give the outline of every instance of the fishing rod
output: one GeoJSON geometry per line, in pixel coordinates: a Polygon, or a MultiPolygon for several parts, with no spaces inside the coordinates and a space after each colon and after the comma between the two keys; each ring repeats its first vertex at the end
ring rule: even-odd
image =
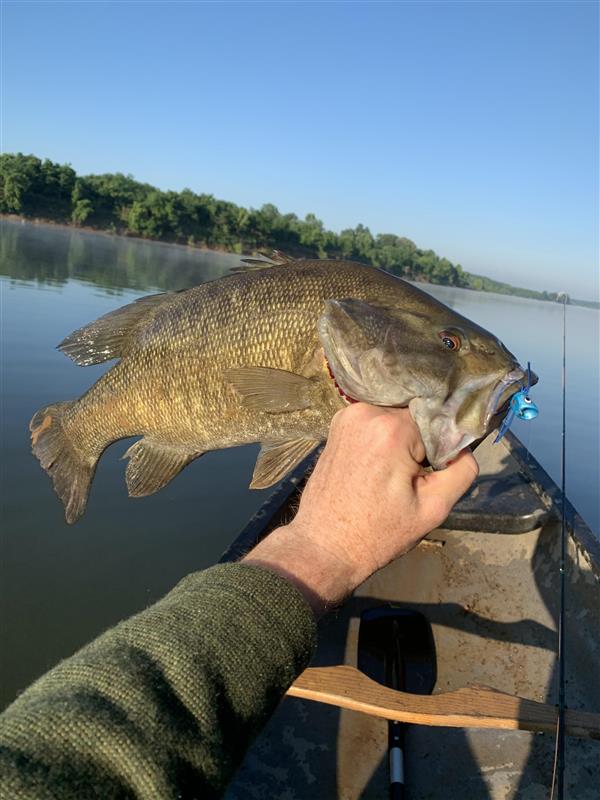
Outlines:
{"type": "Polygon", "coordinates": [[[556,787],[557,791],[557,800],[564,800],[565,744],[565,712],[566,708],[565,655],[565,611],[566,589],[565,573],[566,569],[567,546],[566,505],[566,307],[569,302],[569,297],[567,293],[560,293],[557,297],[557,301],[562,302],[563,307],[562,330],[562,417],[561,440],[561,534],[559,568],[559,594],[558,641],[557,653],[558,663],[558,715],[556,736],[555,755],[550,800],[554,800],[556,787]]]}

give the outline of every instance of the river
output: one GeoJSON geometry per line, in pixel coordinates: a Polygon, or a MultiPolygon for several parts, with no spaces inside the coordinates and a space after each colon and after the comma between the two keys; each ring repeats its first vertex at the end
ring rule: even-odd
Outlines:
{"type": "MultiPolygon", "coordinates": [[[[65,335],[101,315],[149,292],[185,288],[223,275],[240,263],[240,257],[75,230],[0,220],[0,284],[2,307],[2,367],[1,556],[0,576],[2,639],[0,709],[41,673],[107,627],[161,596],[188,572],[213,564],[269,493],[247,490],[258,448],[254,446],[208,454],[184,470],[169,486],[150,498],[128,499],[121,457],[129,442],[118,442],[102,456],[85,516],[76,526],[67,526],[50,482],[30,453],[28,421],[36,410],[47,403],[79,396],[107,367],[77,367],[54,348],[65,335]]],[[[524,364],[528,359],[541,380],[532,392],[541,414],[531,423],[515,422],[513,429],[555,479],[559,479],[561,443],[561,307],[551,303],[436,286],[422,286],[441,300],[498,335],[524,364]]],[[[567,444],[567,495],[596,533],[600,530],[598,495],[599,447],[599,312],[571,305],[568,309],[567,444]]]]}

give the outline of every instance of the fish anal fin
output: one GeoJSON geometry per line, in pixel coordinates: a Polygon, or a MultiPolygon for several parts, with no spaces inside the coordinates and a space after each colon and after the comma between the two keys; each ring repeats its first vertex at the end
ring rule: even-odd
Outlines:
{"type": "Polygon", "coordinates": [[[73,332],[62,341],[57,348],[79,365],[84,366],[101,363],[113,359],[121,357],[126,353],[130,343],[135,336],[135,330],[151,310],[161,305],[172,297],[170,292],[143,297],[131,303],[106,314],[89,324],[73,332]]]}
{"type": "Polygon", "coordinates": [[[256,462],[252,480],[250,484],[250,489],[261,489],[271,486],[279,481],[305,458],[320,444],[320,440],[304,439],[262,443],[260,452],[256,462]]]}
{"type": "Polygon", "coordinates": [[[262,367],[229,368],[224,375],[226,381],[232,385],[241,398],[244,406],[253,410],[271,413],[282,413],[307,409],[312,405],[313,381],[303,376],[284,370],[262,367]]]}
{"type": "Polygon", "coordinates": [[[143,438],[132,445],[122,457],[130,459],[126,469],[126,479],[129,496],[134,497],[141,497],[151,495],[165,486],[189,463],[200,456],[202,452],[191,453],[178,447],[156,442],[143,438]]]}

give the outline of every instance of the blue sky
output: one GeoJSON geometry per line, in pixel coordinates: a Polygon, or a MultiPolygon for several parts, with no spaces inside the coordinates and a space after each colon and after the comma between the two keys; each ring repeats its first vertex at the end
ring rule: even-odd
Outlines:
{"type": "Polygon", "coordinates": [[[3,2],[2,150],[30,153],[69,163],[80,173],[121,171],[164,188],[189,188],[252,207],[273,201],[281,211],[314,212],[334,231],[362,222],[377,232],[402,234],[471,270],[523,286],[569,291],[579,297],[598,298],[598,5],[594,2],[296,2],[3,2]]]}

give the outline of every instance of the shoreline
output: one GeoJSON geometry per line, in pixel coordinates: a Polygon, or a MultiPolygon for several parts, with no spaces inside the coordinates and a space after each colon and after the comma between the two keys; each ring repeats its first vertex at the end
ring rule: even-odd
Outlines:
{"type": "MultiPolygon", "coordinates": [[[[57,228],[64,230],[119,238],[141,243],[183,248],[189,251],[197,251],[201,253],[213,253],[221,255],[239,256],[239,258],[265,255],[259,251],[254,251],[238,253],[222,246],[209,247],[204,244],[194,244],[135,236],[128,234],[125,230],[113,231],[69,223],[59,222],[46,218],[32,218],[19,215],[0,212],[0,220],[5,220],[16,223],[36,225],[40,227],[57,228]]],[[[450,284],[431,284],[427,281],[418,278],[410,279],[403,278],[411,283],[439,286],[445,286],[449,288],[461,288],[472,292],[479,291],[483,293],[503,296],[516,297],[547,303],[556,303],[556,300],[540,298],[523,298],[520,294],[465,287],[455,287],[450,284]]],[[[600,307],[600,302],[580,300],[571,298],[569,304],[598,311],[600,307]]]]}
{"type": "Polygon", "coordinates": [[[237,253],[220,246],[209,247],[203,244],[194,244],[135,236],[127,233],[125,229],[117,231],[112,231],[84,225],[78,225],[71,223],[59,222],[46,218],[25,216],[0,212],[0,219],[23,224],[31,224],[40,227],[56,228],[69,231],[73,231],[129,240],[135,242],[172,246],[203,252],[210,252],[228,255],[252,255],[252,253],[237,253]]]}

